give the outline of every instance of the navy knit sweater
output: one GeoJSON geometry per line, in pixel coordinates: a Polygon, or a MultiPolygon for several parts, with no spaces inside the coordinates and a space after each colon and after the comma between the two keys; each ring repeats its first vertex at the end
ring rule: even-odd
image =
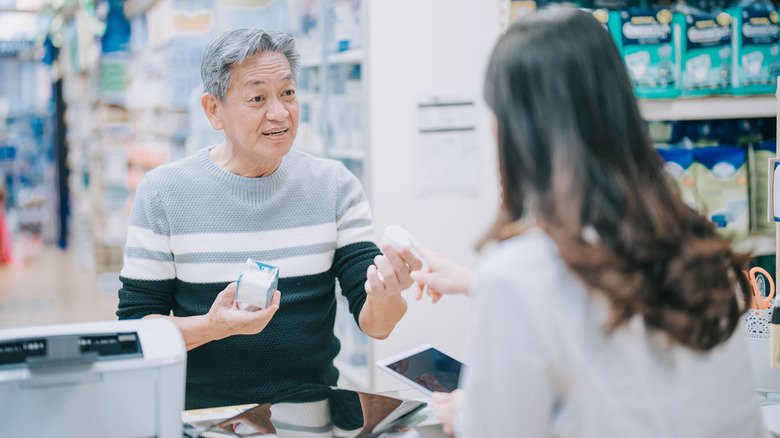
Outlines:
{"type": "Polygon", "coordinates": [[[260,402],[310,383],[335,385],[339,374],[332,361],[341,347],[333,332],[336,308],[334,280],[338,280],[356,322],[366,298],[364,287],[367,269],[380,252],[371,239],[373,232],[370,209],[359,181],[339,162],[317,158],[292,150],[272,176],[246,179],[216,166],[205,148],[193,156],[155,169],[146,175],[137,192],[130,220],[117,316],[121,319],[140,318],[150,314],[185,316],[206,314],[218,293],[239,276],[248,257],[280,267],[281,307],[261,334],[228,337],[188,351],[186,409],[260,402]]]}

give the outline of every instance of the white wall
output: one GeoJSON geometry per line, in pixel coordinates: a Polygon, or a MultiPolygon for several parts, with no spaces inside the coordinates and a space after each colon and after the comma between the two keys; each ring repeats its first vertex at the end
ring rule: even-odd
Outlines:
{"type": "MultiPolygon", "coordinates": [[[[500,31],[499,14],[503,0],[395,0],[391,1],[367,1],[369,35],[365,76],[369,93],[369,183],[378,242],[386,225],[402,224],[424,244],[471,266],[479,261],[472,245],[493,220],[499,202],[495,144],[491,133],[489,113],[482,100],[482,83],[487,60],[500,31]],[[466,95],[475,100],[478,121],[474,148],[479,148],[479,162],[474,162],[473,171],[479,173],[480,195],[446,195],[418,198],[416,192],[416,104],[419,98],[431,95],[466,95]]],[[[410,301],[409,311],[388,340],[375,343],[374,361],[423,343],[431,343],[459,357],[464,357],[469,301],[462,297],[446,298],[433,306],[429,299],[422,303],[410,301]]],[[[374,379],[374,389],[379,391],[402,388],[395,379],[380,373],[374,379]]]]}

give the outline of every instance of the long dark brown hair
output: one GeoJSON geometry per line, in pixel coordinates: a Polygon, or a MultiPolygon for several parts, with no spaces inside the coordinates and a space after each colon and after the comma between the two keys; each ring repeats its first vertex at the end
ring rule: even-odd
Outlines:
{"type": "Polygon", "coordinates": [[[502,223],[518,221],[527,213],[556,243],[565,262],[592,292],[604,294],[611,301],[613,317],[607,329],[612,330],[638,313],[650,327],[665,331],[674,341],[699,351],[708,350],[731,337],[749,299],[747,283],[740,271],[747,258],[734,252],[727,241],[715,233],[712,223],[686,205],[665,180],[661,158],[654,150],[638,108],[623,62],[607,31],[589,13],[569,7],[552,6],[514,24],[499,40],[490,59],[485,85],[485,99],[496,116],[502,196],[502,223]]]}

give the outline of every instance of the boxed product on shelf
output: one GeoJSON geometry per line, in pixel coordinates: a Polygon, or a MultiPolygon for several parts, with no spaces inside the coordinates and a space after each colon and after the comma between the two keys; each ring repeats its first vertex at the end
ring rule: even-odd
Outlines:
{"type": "Polygon", "coordinates": [[[698,209],[695,167],[693,166],[694,160],[694,153],[692,149],[680,148],[658,148],[657,150],[664,161],[664,169],[677,187],[684,202],[692,208],[698,209]]]}
{"type": "Polygon", "coordinates": [[[752,145],[749,149],[749,182],[751,221],[751,230],[758,233],[773,235],[775,231],[775,227],[774,223],[767,220],[768,199],[768,159],[776,157],[776,140],[765,140],[752,145]]]}
{"type": "Polygon", "coordinates": [[[681,36],[676,41],[678,48],[677,74],[680,79],[679,85],[681,96],[697,96],[730,93],[732,61],[732,17],[724,12],[707,12],[692,8],[678,7],[674,15],[674,22],[675,32],[681,36]]]}
{"type": "Polygon", "coordinates": [[[738,95],[751,94],[774,93],[777,76],[780,72],[780,49],[778,45],[778,14],[771,2],[764,0],[755,0],[743,3],[728,10],[734,19],[734,34],[733,41],[734,51],[732,77],[732,83],[733,93],[738,95]]]}
{"type": "Polygon", "coordinates": [[[627,7],[610,13],[609,25],[611,33],[625,62],[636,96],[650,98],[673,98],[679,95],[676,74],[676,52],[671,23],[673,15],[669,9],[658,7],[639,8],[627,7]]]}
{"type": "Polygon", "coordinates": [[[713,221],[720,233],[734,242],[743,241],[749,235],[749,222],[747,156],[745,149],[733,146],[715,146],[694,149],[694,162],[699,210],[713,221]]]}

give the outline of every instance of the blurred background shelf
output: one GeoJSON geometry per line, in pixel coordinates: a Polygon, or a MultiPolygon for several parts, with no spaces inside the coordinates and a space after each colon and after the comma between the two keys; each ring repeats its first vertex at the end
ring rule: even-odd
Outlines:
{"type": "Polygon", "coordinates": [[[757,235],[752,235],[745,240],[734,245],[734,249],[740,252],[747,252],[755,256],[769,255],[775,253],[775,239],[773,236],[757,235]]]}
{"type": "Polygon", "coordinates": [[[735,119],[742,118],[775,117],[777,112],[777,105],[775,97],[771,95],[758,95],[756,96],[715,96],[699,98],[681,99],[639,99],[640,110],[644,119],[650,121],[735,119]]]}

